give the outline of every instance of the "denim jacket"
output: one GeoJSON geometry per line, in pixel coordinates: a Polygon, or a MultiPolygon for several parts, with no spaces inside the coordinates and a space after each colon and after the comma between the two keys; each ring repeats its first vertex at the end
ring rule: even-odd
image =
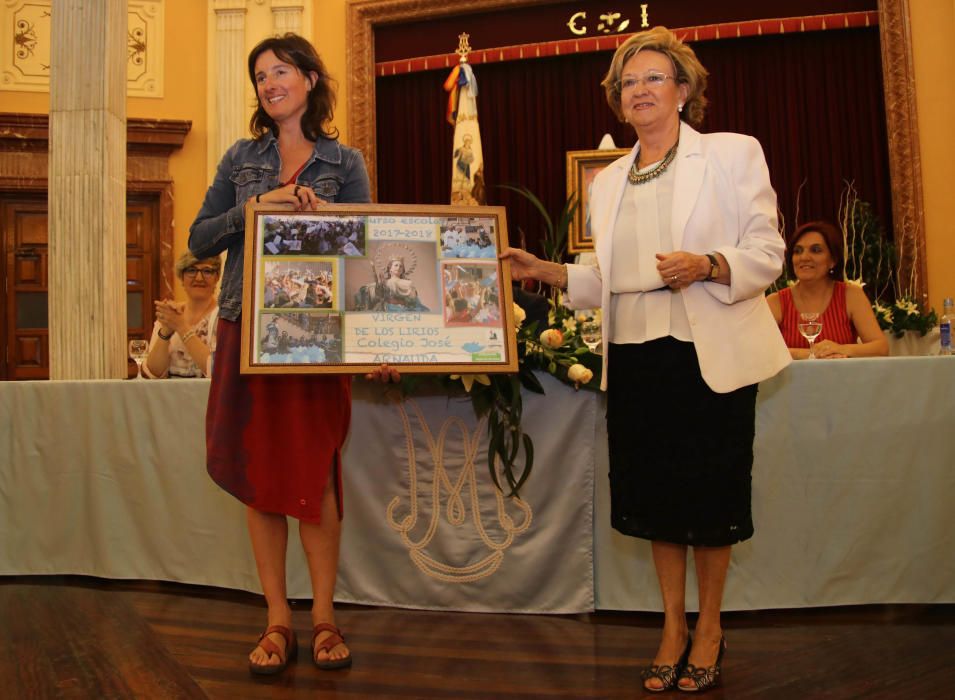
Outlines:
{"type": "MultiPolygon", "coordinates": [[[[233,321],[237,320],[241,313],[244,259],[245,224],[244,207],[250,197],[273,190],[280,186],[281,161],[276,138],[270,133],[257,140],[241,139],[229,148],[219,164],[213,183],[207,191],[201,208],[190,229],[188,244],[190,250],[199,260],[227,252],[219,300],[219,317],[233,321]]],[[[297,178],[295,183],[311,187],[318,197],[329,202],[370,203],[370,185],[361,152],[331,139],[319,138],[309,161],[297,178]]]]}

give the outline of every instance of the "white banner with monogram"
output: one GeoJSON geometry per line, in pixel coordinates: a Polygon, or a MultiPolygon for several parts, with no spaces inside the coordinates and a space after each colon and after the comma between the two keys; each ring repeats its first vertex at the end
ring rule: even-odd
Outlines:
{"type": "Polygon", "coordinates": [[[336,600],[403,607],[487,611],[572,613],[593,609],[592,531],[594,442],[597,396],[589,391],[577,393],[548,376],[540,376],[548,395],[524,393],[523,428],[535,441],[534,468],[518,499],[505,497],[493,487],[487,464],[487,421],[477,421],[469,400],[438,395],[401,401],[369,400],[369,388],[356,385],[351,434],[345,453],[345,517],[341,562],[336,600]]]}

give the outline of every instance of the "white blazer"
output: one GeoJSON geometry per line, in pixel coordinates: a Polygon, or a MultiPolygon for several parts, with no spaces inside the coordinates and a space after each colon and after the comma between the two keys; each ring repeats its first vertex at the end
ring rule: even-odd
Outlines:
{"type": "MultiPolygon", "coordinates": [[[[762,149],[756,138],[734,133],[701,134],[685,123],[681,123],[680,144],[676,161],[671,223],[674,250],[700,254],[720,252],[729,264],[731,275],[729,286],[707,281],[694,283],[681,290],[703,379],[712,390],[723,393],[770,378],[791,362],[791,357],[764,297],[765,289],[780,275],[786,248],[777,228],[777,202],[762,149]]],[[[629,153],[608,166],[596,176],[591,193],[591,227],[598,265],[569,265],[566,304],[572,308],[601,308],[604,328],[612,327],[609,281],[613,255],[611,238],[630,169],[640,143],[629,153]]],[[[605,391],[608,379],[608,340],[604,332],[602,387],[605,391]]]]}

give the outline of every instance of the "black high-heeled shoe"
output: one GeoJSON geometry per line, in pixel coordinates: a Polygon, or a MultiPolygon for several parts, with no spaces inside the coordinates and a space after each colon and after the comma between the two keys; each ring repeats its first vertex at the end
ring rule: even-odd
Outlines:
{"type": "Polygon", "coordinates": [[[641,677],[644,689],[650,692],[662,692],[670,689],[675,686],[682,671],[687,662],[692,645],[692,638],[688,636],[686,647],[680,658],[675,665],[656,665],[652,664],[643,668],[641,672],[641,677]],[[655,688],[647,686],[645,681],[655,678],[661,681],[661,688],[655,688]]]}
{"type": "Polygon", "coordinates": [[[718,655],[714,665],[704,668],[699,667],[687,662],[676,682],[677,689],[683,692],[692,693],[701,692],[716,686],[719,684],[721,673],[721,665],[726,647],[725,637],[721,636],[718,655]],[[684,678],[689,678],[693,683],[695,687],[685,687],[678,682],[684,678]]]}

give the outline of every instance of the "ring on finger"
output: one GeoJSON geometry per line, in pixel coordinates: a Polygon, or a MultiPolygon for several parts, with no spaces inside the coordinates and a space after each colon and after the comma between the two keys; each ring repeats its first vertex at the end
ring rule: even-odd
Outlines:
{"type": "Polygon", "coordinates": [[[679,280],[679,275],[672,275],[670,278],[670,280],[674,282],[679,280]]]}

